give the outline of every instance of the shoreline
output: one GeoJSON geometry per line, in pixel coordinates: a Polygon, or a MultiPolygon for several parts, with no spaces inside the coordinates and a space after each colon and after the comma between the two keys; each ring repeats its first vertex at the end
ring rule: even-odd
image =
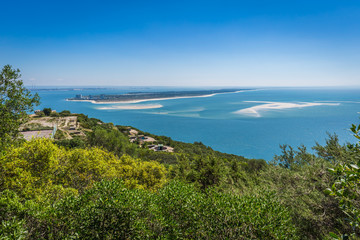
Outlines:
{"type": "Polygon", "coordinates": [[[152,104],[150,105],[121,105],[105,107],[98,107],[95,109],[102,110],[133,110],[150,109],[154,109],[161,108],[164,106],[160,104],[152,104]]]}
{"type": "Polygon", "coordinates": [[[172,100],[175,99],[194,98],[207,97],[211,97],[219,94],[223,94],[236,93],[248,91],[249,90],[241,90],[232,92],[216,93],[203,95],[191,96],[183,96],[175,97],[159,98],[141,99],[137,100],[119,101],[106,101],[86,100],[78,100],[66,99],[66,101],[83,102],[89,102],[93,104],[112,104],[131,103],[136,103],[152,101],[172,100]]]}

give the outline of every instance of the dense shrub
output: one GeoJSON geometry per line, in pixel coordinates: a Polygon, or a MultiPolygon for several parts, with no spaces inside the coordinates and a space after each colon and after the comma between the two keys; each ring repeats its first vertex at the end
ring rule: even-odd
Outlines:
{"type": "Polygon", "coordinates": [[[88,134],[88,141],[91,146],[98,146],[106,149],[120,156],[123,154],[128,153],[134,153],[134,148],[137,147],[133,144],[130,144],[130,143],[127,137],[111,124],[112,125],[103,125],[95,127],[92,132],[88,134]]]}
{"type": "Polygon", "coordinates": [[[71,112],[67,110],[64,110],[62,111],[58,114],[62,117],[66,117],[71,115],[71,112]]]}
{"type": "Polygon", "coordinates": [[[197,191],[192,185],[176,182],[172,182],[168,185],[159,191],[155,204],[160,209],[156,211],[160,215],[156,218],[162,221],[151,221],[151,227],[157,222],[159,225],[151,231],[166,239],[273,239],[297,239],[296,229],[291,220],[290,213],[285,207],[280,204],[274,194],[270,192],[264,192],[261,196],[253,195],[245,195],[239,196],[231,194],[221,193],[212,189],[209,190],[204,193],[197,191]]]}
{"type": "MultiPolygon", "coordinates": [[[[76,137],[75,137],[71,139],[62,139],[60,140],[56,138],[56,134],[55,137],[56,140],[58,140],[54,142],[56,145],[61,146],[68,148],[84,148],[86,147],[86,143],[82,138],[76,137]]],[[[59,131],[58,129],[57,133],[59,131]]]]}
{"type": "Polygon", "coordinates": [[[42,110],[45,115],[46,116],[50,116],[52,111],[52,109],[50,108],[45,108],[42,110]]]}
{"type": "Polygon", "coordinates": [[[7,222],[11,227],[2,226],[3,230],[11,231],[15,234],[24,234],[28,237],[35,239],[298,239],[295,227],[291,220],[289,211],[279,203],[277,198],[270,192],[266,192],[261,196],[251,195],[237,196],[220,193],[210,190],[205,193],[200,192],[191,185],[178,182],[172,182],[158,192],[128,188],[121,182],[117,180],[111,181],[102,181],[95,184],[93,188],[87,190],[78,196],[70,195],[54,203],[49,207],[48,203],[36,203],[29,201],[23,205],[14,193],[0,194],[0,207],[6,214],[3,220],[7,222]]]}
{"type": "Polygon", "coordinates": [[[73,188],[79,190],[83,190],[93,183],[102,179],[123,178],[126,184],[132,187],[152,189],[156,189],[162,186],[166,181],[166,171],[165,167],[158,163],[153,161],[149,162],[138,160],[126,155],[119,158],[112,153],[97,148],[83,149],[65,149],[54,144],[51,140],[43,139],[36,139],[24,143],[19,147],[13,147],[8,149],[7,153],[0,157],[0,191],[8,189],[13,190],[22,196],[31,198],[39,194],[52,185],[61,185],[67,188],[73,188]]]}
{"type": "MultiPolygon", "coordinates": [[[[339,158],[344,161],[340,161],[334,168],[329,168],[329,172],[336,177],[336,181],[332,185],[327,188],[326,192],[334,197],[339,200],[339,205],[341,209],[346,215],[345,221],[351,226],[351,230],[349,229],[346,231],[340,232],[341,234],[345,233],[351,235],[354,239],[360,237],[360,141],[355,144],[349,144],[347,147],[347,153],[352,156],[344,160],[344,159],[339,158]]],[[[357,140],[360,140],[360,124],[356,125],[352,124],[351,130],[357,140]]],[[[340,154],[340,156],[344,156],[344,154],[340,154]]],[[[330,156],[327,153],[326,156],[330,156]]]]}

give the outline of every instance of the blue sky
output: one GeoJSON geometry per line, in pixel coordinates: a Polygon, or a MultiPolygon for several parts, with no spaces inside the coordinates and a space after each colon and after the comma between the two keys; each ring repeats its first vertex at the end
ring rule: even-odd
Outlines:
{"type": "Polygon", "coordinates": [[[360,1],[356,0],[337,1],[327,0],[278,1],[274,0],[218,1],[87,1],[14,1],[1,2],[0,27],[0,65],[10,64],[21,70],[25,84],[38,86],[45,85],[67,85],[158,86],[348,86],[360,85],[360,1]]]}

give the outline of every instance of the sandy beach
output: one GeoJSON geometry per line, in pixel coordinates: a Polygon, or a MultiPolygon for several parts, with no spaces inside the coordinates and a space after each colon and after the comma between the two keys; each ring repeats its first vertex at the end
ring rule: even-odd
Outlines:
{"type": "Polygon", "coordinates": [[[103,110],[133,110],[148,109],[152,109],[161,108],[164,106],[160,104],[150,104],[148,105],[123,105],[115,106],[103,107],[99,107],[96,109],[103,110]]]}

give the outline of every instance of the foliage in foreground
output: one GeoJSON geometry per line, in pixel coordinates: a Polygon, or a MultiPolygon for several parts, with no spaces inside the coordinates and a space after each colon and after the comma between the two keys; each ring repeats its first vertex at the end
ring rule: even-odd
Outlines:
{"type": "Polygon", "coordinates": [[[154,161],[150,162],[142,161],[125,155],[120,158],[111,153],[98,148],[82,149],[65,149],[54,144],[51,140],[41,139],[36,139],[24,143],[18,147],[10,147],[4,156],[0,156],[0,192],[9,189],[15,191],[22,197],[29,198],[33,198],[37,196],[53,187],[71,189],[74,191],[82,191],[95,182],[105,179],[122,178],[128,187],[143,188],[154,190],[162,186],[166,181],[166,171],[165,167],[154,161]]]}
{"type": "Polygon", "coordinates": [[[121,182],[117,180],[112,181],[101,181],[80,195],[70,195],[49,205],[31,200],[22,203],[13,191],[6,190],[0,194],[0,210],[3,214],[1,219],[3,224],[0,230],[2,237],[6,237],[10,230],[19,238],[24,237],[34,239],[298,239],[295,227],[291,220],[290,213],[278,200],[272,192],[264,192],[261,196],[249,195],[237,196],[218,192],[210,190],[205,193],[199,191],[191,185],[178,182],[172,182],[157,192],[128,188],[121,182]]]}
{"type": "MultiPolygon", "coordinates": [[[[53,207],[65,201],[75,202],[84,201],[83,193],[89,194],[89,188],[94,183],[106,180],[121,178],[127,188],[122,188],[129,197],[136,193],[141,194],[127,200],[136,201],[150,195],[146,200],[142,200],[135,215],[131,215],[129,222],[131,232],[138,231],[134,226],[144,226],[138,235],[132,235],[128,238],[183,238],[187,239],[220,237],[237,238],[259,238],[261,232],[265,232],[269,236],[262,239],[286,239],[287,231],[266,228],[273,219],[282,218],[282,211],[265,215],[272,203],[286,211],[286,222],[296,234],[299,239],[322,239],[331,231],[349,232],[342,221],[344,217],[335,199],[326,195],[323,190],[335,181],[326,169],[333,164],[326,159],[307,153],[304,149],[294,152],[294,160],[287,158],[291,155],[285,152],[281,159],[288,162],[288,167],[278,164],[272,165],[248,166],[250,162],[238,162],[216,157],[177,154],[178,162],[169,173],[171,177],[188,183],[177,187],[172,196],[160,202],[156,200],[166,188],[161,187],[166,181],[166,171],[162,164],[135,159],[127,155],[118,156],[97,147],[87,148],[68,148],[60,147],[49,140],[37,139],[8,149],[6,154],[0,160],[0,173],[5,177],[0,180],[0,192],[11,195],[8,199],[25,209],[21,214],[9,214],[3,221],[3,232],[24,234],[33,238],[50,238],[54,236],[62,238],[59,234],[77,235],[81,229],[86,228],[87,212],[106,222],[110,215],[95,204],[95,210],[90,208],[86,209],[71,207],[71,217],[65,214],[64,219],[56,220],[60,213],[54,213],[56,217],[49,215],[53,207]],[[247,198],[256,199],[264,199],[262,211],[256,204],[246,208],[235,207],[247,198]],[[55,228],[50,231],[44,226],[50,226],[55,219],[61,230],[55,228]],[[216,228],[223,225],[231,225],[225,234],[216,228]],[[232,203],[229,214],[220,204],[232,203]],[[186,193],[187,187],[191,187],[196,198],[186,193]],[[157,190],[158,192],[131,190],[135,188],[157,190]],[[67,219],[73,219],[71,225],[60,225],[67,219]],[[173,205],[175,200],[182,195],[179,205],[173,205]],[[29,222],[39,225],[26,227],[29,222]],[[218,202],[216,196],[226,200],[218,202]],[[198,197],[203,203],[198,203],[198,197]],[[255,228],[263,229],[257,232],[255,228]],[[211,209],[215,213],[208,213],[211,209]],[[256,214],[262,218],[255,218],[256,214]],[[239,234],[240,228],[243,235],[239,234]],[[185,210],[188,206],[191,210],[185,210]],[[190,229],[188,233],[184,229],[190,229]],[[171,229],[178,232],[173,233],[171,229]]],[[[95,195],[95,191],[86,204],[91,205],[97,202],[95,195]]],[[[111,207],[113,213],[120,211],[117,207],[126,206],[127,202],[111,207]]],[[[101,199],[114,199],[114,196],[100,196],[101,199]]],[[[114,221],[121,216],[116,214],[114,221]]],[[[339,153],[333,151],[330,155],[339,153]]],[[[337,151],[343,151],[342,147],[337,151]]]]}
{"type": "MultiPolygon", "coordinates": [[[[351,233],[352,237],[359,236],[360,232],[360,144],[359,143],[352,145],[347,145],[353,157],[351,160],[341,162],[333,168],[329,168],[329,170],[333,175],[337,177],[337,180],[332,184],[330,188],[326,189],[326,192],[331,195],[338,199],[341,208],[346,215],[346,219],[351,226],[353,231],[351,233]]],[[[351,130],[356,138],[360,141],[360,125],[352,125],[351,130]]]]}
{"type": "MultiPolygon", "coordinates": [[[[156,161],[145,161],[123,154],[121,149],[130,149],[116,145],[124,140],[112,141],[117,136],[116,129],[110,124],[101,124],[100,132],[105,137],[95,140],[114,150],[115,154],[97,147],[60,147],[49,140],[39,139],[24,143],[7,149],[5,154],[0,158],[0,174],[5,177],[0,179],[0,192],[8,195],[7,201],[15,204],[11,209],[21,206],[24,210],[18,214],[10,211],[1,221],[3,234],[20,234],[34,239],[75,237],[85,228],[90,233],[90,227],[86,225],[87,213],[98,216],[101,225],[114,217],[106,211],[101,210],[101,206],[91,204],[99,203],[93,191],[90,200],[85,200],[83,193],[89,194],[89,188],[95,183],[121,178],[126,187],[122,188],[134,203],[148,195],[147,201],[142,200],[134,215],[121,224],[128,225],[132,232],[140,235],[131,235],[127,238],[173,238],[177,239],[216,238],[252,238],[273,239],[286,239],[287,230],[266,229],[273,219],[282,218],[282,211],[267,215],[256,204],[246,208],[233,206],[240,203],[245,199],[261,199],[264,209],[268,209],[273,204],[286,211],[287,223],[296,234],[292,239],[325,239],[329,232],[344,233],[351,232],[336,199],[324,193],[324,189],[335,182],[335,177],[326,170],[335,164],[341,164],[344,158],[340,159],[336,156],[348,156],[352,162],[359,153],[339,145],[336,138],[323,147],[316,146],[317,156],[309,153],[302,147],[297,151],[283,147],[283,155],[274,157],[277,162],[265,164],[259,161],[243,161],[211,154],[211,150],[204,150],[201,155],[184,153],[172,153],[177,161],[170,168],[169,177],[185,182],[172,196],[160,201],[158,196],[169,186],[161,188],[167,180],[165,167],[156,161]],[[51,214],[51,209],[65,201],[76,202],[80,205],[80,199],[86,205],[95,206],[95,209],[70,206],[71,217],[64,213],[64,219],[55,220],[62,215],[58,212],[51,214]],[[227,202],[232,203],[230,212],[220,207],[227,202]],[[227,224],[231,226],[225,233],[216,228],[227,224]],[[187,187],[192,187],[194,195],[186,195],[187,187]],[[183,196],[179,204],[174,203],[179,196],[183,196]],[[69,219],[71,225],[61,225],[69,219]],[[152,190],[148,191],[133,190],[142,188],[152,190]],[[226,200],[218,202],[216,196],[226,200]],[[54,226],[51,231],[44,226],[54,226]],[[267,237],[261,236],[262,231],[266,233],[267,237]],[[254,218],[257,213],[261,218],[254,218]],[[51,224],[56,220],[56,226],[51,224]],[[192,210],[185,210],[188,206],[192,210]],[[256,228],[251,224],[256,223],[256,228]]],[[[121,206],[115,205],[111,209],[114,214],[119,211],[123,215],[129,211],[116,209],[121,206]]],[[[112,237],[96,233],[102,228],[97,226],[93,233],[103,237],[112,237]]],[[[114,199],[114,197],[99,195],[101,199],[114,199]]],[[[148,154],[153,156],[151,151],[143,151],[141,155],[148,154]]],[[[112,221],[116,222],[120,215],[116,215],[112,221]]],[[[124,200],[121,205],[131,204],[124,200]]],[[[88,238],[84,234],[80,238],[88,238]]]]}

